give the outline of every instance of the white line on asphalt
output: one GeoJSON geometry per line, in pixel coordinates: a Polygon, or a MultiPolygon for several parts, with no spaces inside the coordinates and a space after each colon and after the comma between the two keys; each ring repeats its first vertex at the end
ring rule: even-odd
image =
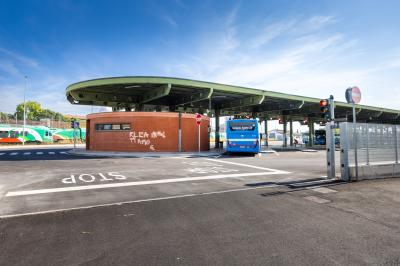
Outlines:
{"type": "Polygon", "coordinates": [[[126,204],[138,203],[156,201],[175,199],[185,198],[199,196],[211,195],[216,194],[220,194],[236,192],[243,191],[261,189],[278,187],[282,185],[280,185],[271,184],[273,185],[269,185],[257,187],[243,188],[227,190],[200,193],[196,194],[189,194],[173,196],[152,198],[139,200],[128,201],[112,203],[94,205],[79,207],[66,208],[60,209],[56,209],[44,211],[34,212],[16,214],[4,215],[0,216],[0,219],[17,217],[44,214],[61,212],[77,210],[84,209],[89,209],[93,208],[113,206],[117,205],[118,206],[126,204]]]}
{"type": "Polygon", "coordinates": [[[0,156],[6,154],[4,153],[0,153],[0,156]]]}
{"type": "Polygon", "coordinates": [[[322,204],[331,202],[330,200],[314,196],[307,196],[303,198],[306,199],[316,203],[320,203],[322,204]]]}
{"type": "Polygon", "coordinates": [[[42,152],[36,152],[37,155],[42,155],[44,153],[42,152]]]}
{"type": "Polygon", "coordinates": [[[12,152],[14,153],[10,153],[9,155],[14,156],[18,154],[17,152],[12,152]]]}
{"type": "Polygon", "coordinates": [[[63,152],[58,152],[61,154],[67,154],[67,152],[61,151],[63,152]]]}
{"type": "Polygon", "coordinates": [[[233,162],[221,160],[213,159],[205,159],[208,160],[213,161],[221,163],[231,164],[241,166],[257,169],[271,171],[277,173],[286,174],[291,173],[286,171],[274,169],[262,167],[251,165],[240,163],[233,162]]]}
{"type": "Polygon", "coordinates": [[[48,152],[48,154],[53,155],[56,153],[54,152],[48,152]]]}
{"type": "Polygon", "coordinates": [[[23,155],[30,155],[32,153],[30,152],[24,152],[23,155]]]}
{"type": "Polygon", "coordinates": [[[266,172],[252,173],[230,174],[226,174],[206,176],[180,178],[178,178],[155,180],[142,181],[126,182],[106,184],[92,185],[81,186],[69,187],[63,187],[44,189],[33,190],[17,191],[13,191],[7,192],[6,197],[15,196],[31,195],[62,192],[72,191],[89,190],[106,188],[123,187],[132,186],[149,185],[170,183],[185,182],[189,181],[206,180],[241,177],[260,176],[282,174],[279,170],[275,172],[266,172]]]}
{"type": "Polygon", "coordinates": [[[315,188],[310,188],[311,190],[324,194],[330,193],[334,193],[338,191],[325,187],[313,187],[315,188]]]}

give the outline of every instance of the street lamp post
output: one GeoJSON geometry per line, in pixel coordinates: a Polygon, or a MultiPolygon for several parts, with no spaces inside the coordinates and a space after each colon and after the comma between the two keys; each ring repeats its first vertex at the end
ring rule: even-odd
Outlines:
{"type": "Polygon", "coordinates": [[[28,76],[25,76],[25,80],[24,95],[24,102],[23,119],[23,137],[22,135],[23,141],[23,146],[25,143],[25,135],[26,119],[26,98],[27,82],[28,76]]]}

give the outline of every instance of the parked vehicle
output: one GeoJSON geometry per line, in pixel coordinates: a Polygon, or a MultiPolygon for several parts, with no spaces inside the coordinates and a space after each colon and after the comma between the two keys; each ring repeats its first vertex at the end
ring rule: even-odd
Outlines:
{"type": "Polygon", "coordinates": [[[236,119],[232,120],[228,120],[226,126],[226,130],[227,146],[226,148],[227,152],[235,152],[256,153],[260,153],[259,129],[258,125],[258,121],[254,119],[236,119]]]}

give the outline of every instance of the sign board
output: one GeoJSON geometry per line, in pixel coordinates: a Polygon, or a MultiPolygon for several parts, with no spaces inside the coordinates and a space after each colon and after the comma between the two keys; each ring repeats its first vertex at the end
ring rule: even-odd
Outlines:
{"type": "Polygon", "coordinates": [[[351,87],[347,89],[346,90],[345,97],[346,95],[346,100],[348,103],[352,103],[357,104],[361,101],[361,92],[359,88],[355,86],[356,87],[351,87]]]}
{"type": "Polygon", "coordinates": [[[79,122],[75,121],[71,121],[71,128],[79,128],[80,124],[79,122]]]}
{"type": "Polygon", "coordinates": [[[199,127],[200,126],[202,118],[201,114],[196,114],[196,123],[199,127]]]}

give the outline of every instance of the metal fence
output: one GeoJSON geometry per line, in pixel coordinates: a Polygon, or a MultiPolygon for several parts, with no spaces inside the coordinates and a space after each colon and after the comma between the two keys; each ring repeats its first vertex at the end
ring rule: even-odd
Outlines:
{"type": "Polygon", "coordinates": [[[358,172],[361,172],[361,175],[354,178],[359,179],[363,179],[367,176],[380,175],[387,175],[385,174],[381,174],[372,166],[383,165],[388,165],[392,167],[392,171],[391,176],[398,175],[392,165],[398,165],[400,152],[400,126],[398,125],[377,124],[365,123],[357,123],[355,124],[346,122],[340,124],[340,137],[341,155],[342,177],[344,179],[351,180],[352,176],[358,172]],[[352,168],[355,168],[352,174],[352,168]]]}
{"type": "MultiPolygon", "coordinates": [[[[30,120],[26,120],[26,125],[33,126],[46,126],[52,128],[71,128],[71,122],[60,121],[56,120],[36,121],[30,120]]],[[[22,120],[17,120],[17,121],[9,119],[5,119],[1,120],[0,118],[0,124],[6,124],[12,126],[20,126],[24,125],[22,120]]],[[[81,120],[80,123],[80,127],[82,128],[86,128],[86,120],[81,120]]]]}

